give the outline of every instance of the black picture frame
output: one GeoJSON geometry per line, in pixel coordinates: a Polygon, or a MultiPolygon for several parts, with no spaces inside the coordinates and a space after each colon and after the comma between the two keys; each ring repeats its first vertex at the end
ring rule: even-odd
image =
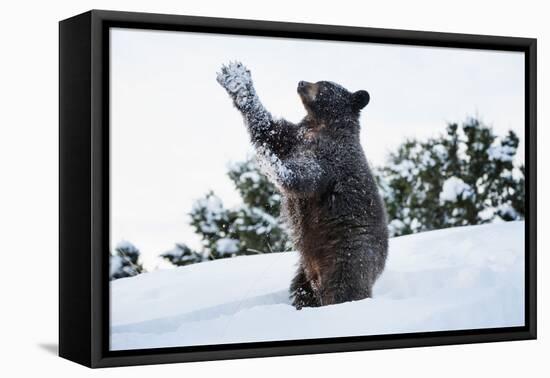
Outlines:
{"type": "Polygon", "coordinates": [[[256,357],[457,344],[534,339],[536,333],[536,39],[509,37],[396,30],[214,18],[93,10],[60,22],[59,27],[59,173],[59,213],[59,356],[90,367],[100,367],[256,357]],[[109,174],[109,45],[108,32],[110,27],[116,27],[310,39],[335,40],[409,45],[516,51],[525,52],[526,205],[525,240],[526,275],[525,290],[525,326],[520,327],[332,338],[328,339],[302,340],[118,351],[109,351],[109,174]]]}

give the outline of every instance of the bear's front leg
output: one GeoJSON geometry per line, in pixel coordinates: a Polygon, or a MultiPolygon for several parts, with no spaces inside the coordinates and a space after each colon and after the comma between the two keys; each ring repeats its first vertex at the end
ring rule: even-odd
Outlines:
{"type": "Polygon", "coordinates": [[[270,113],[264,108],[259,99],[254,88],[250,71],[241,62],[232,62],[227,65],[223,65],[220,72],[217,75],[217,81],[227,92],[233,100],[234,105],[242,114],[246,122],[254,142],[258,142],[262,139],[262,135],[270,131],[273,123],[273,119],[270,113]]]}
{"type": "Polygon", "coordinates": [[[223,66],[217,76],[218,83],[223,87],[233,100],[233,104],[241,113],[243,117],[252,141],[256,149],[268,150],[280,158],[289,152],[297,141],[297,125],[291,123],[283,119],[274,119],[269,111],[265,109],[257,95],[255,90],[250,72],[241,62],[233,62],[223,66]]]}

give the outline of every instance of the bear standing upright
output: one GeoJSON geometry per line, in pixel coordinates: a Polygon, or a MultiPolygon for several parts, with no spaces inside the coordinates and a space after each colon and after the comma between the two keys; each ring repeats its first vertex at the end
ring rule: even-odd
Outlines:
{"type": "Polygon", "coordinates": [[[306,117],[297,125],[282,119],[275,119],[262,105],[253,86],[250,72],[242,63],[236,62],[223,67],[216,78],[231,97],[235,106],[242,114],[263,171],[282,193],[282,215],[290,229],[294,244],[300,255],[298,271],[290,286],[290,296],[296,309],[334,304],[371,297],[374,283],[384,269],[388,247],[388,235],[385,209],[359,140],[359,114],[369,101],[369,94],[363,90],[352,93],[336,83],[324,81],[313,83],[301,81],[298,85],[298,93],[307,112],[306,117]]]}

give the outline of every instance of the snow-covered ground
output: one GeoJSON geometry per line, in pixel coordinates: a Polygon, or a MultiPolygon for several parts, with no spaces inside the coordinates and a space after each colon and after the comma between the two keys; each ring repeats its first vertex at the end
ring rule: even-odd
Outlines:
{"type": "Polygon", "coordinates": [[[288,287],[295,269],[298,254],[290,252],[232,258],[143,274],[136,277],[116,280],[111,282],[111,348],[115,350],[314,338],[516,326],[524,325],[524,222],[511,222],[489,225],[454,228],[423,233],[391,239],[386,270],[376,284],[373,298],[318,308],[307,308],[297,311],[289,304],[288,287]]]}

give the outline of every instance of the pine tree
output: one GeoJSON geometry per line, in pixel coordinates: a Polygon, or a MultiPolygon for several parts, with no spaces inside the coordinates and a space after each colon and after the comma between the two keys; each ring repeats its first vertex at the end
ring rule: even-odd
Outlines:
{"type": "Polygon", "coordinates": [[[203,261],[203,255],[194,251],[185,244],[181,243],[177,243],[173,249],[162,254],[160,256],[174,265],[178,266],[182,266],[192,264],[203,261]]]}
{"type": "Polygon", "coordinates": [[[470,118],[460,126],[454,123],[447,126],[445,135],[425,141],[409,140],[400,146],[397,152],[390,155],[387,165],[376,170],[378,180],[388,210],[390,233],[395,236],[448,227],[479,224],[502,220],[505,221],[523,219],[525,194],[524,167],[513,165],[519,142],[517,135],[511,131],[501,139],[495,135],[492,129],[475,118],[470,118]]]}
{"type": "Polygon", "coordinates": [[[143,273],[145,271],[140,261],[140,251],[131,243],[127,241],[122,241],[117,244],[114,252],[110,252],[110,279],[113,280],[137,275],[143,273]]]}
{"type": "Polygon", "coordinates": [[[195,251],[184,244],[177,244],[176,248],[161,255],[161,257],[176,265],[184,265],[202,261],[236,256],[286,251],[292,247],[284,227],[279,218],[281,196],[277,190],[261,172],[252,157],[242,162],[233,164],[229,167],[228,176],[243,200],[240,206],[233,208],[225,208],[221,200],[214,192],[210,192],[195,202],[190,213],[191,220],[190,224],[201,239],[202,246],[200,251],[195,251]]]}

